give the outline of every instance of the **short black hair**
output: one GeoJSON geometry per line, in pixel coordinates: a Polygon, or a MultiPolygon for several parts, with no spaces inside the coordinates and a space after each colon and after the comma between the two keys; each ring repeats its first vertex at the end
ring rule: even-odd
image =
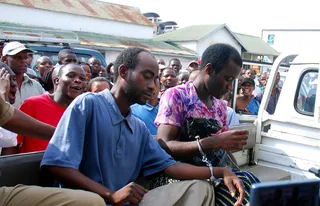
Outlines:
{"type": "Polygon", "coordinates": [[[87,91],[91,91],[92,84],[95,82],[107,82],[109,86],[109,87],[111,91],[112,85],[105,77],[96,77],[92,79],[91,79],[88,84],[86,90],[87,91]]]}
{"type": "Polygon", "coordinates": [[[174,58],[169,61],[169,66],[172,61],[176,61],[180,62],[181,65],[181,61],[177,58],[174,58]]]}
{"type": "Polygon", "coordinates": [[[76,63],[69,63],[61,66],[57,75],[59,77],[61,77],[63,73],[63,70],[69,65],[73,65],[78,66],[82,68],[81,65],[80,65],[76,63]]]}
{"type": "Polygon", "coordinates": [[[52,76],[54,69],[55,68],[50,68],[52,69],[49,69],[44,72],[43,81],[44,81],[43,86],[45,90],[45,91],[49,91],[53,89],[54,87],[53,83],[52,76]]]}
{"type": "Polygon", "coordinates": [[[173,71],[173,72],[177,78],[177,74],[178,75],[175,70],[169,67],[167,67],[164,69],[163,70],[160,77],[161,78],[164,72],[167,70],[173,71]]]}
{"type": "Polygon", "coordinates": [[[112,62],[108,64],[106,68],[106,72],[109,74],[111,72],[111,68],[114,64],[112,62]]]}
{"type": "Polygon", "coordinates": [[[75,56],[75,53],[70,49],[64,49],[62,50],[58,53],[58,57],[59,61],[60,59],[65,57],[69,54],[74,54],[75,56]]]}
{"type": "Polygon", "coordinates": [[[204,69],[207,64],[212,64],[213,68],[214,69],[216,73],[219,73],[228,63],[231,59],[236,65],[242,67],[242,59],[238,51],[233,47],[227,44],[218,43],[210,46],[205,50],[202,56],[200,70],[204,69]]]}
{"type": "Polygon", "coordinates": [[[113,81],[116,81],[118,76],[118,70],[120,66],[120,65],[124,65],[130,69],[134,70],[139,62],[139,60],[138,56],[141,52],[145,52],[150,53],[150,52],[142,48],[136,47],[131,47],[124,50],[119,54],[114,63],[114,76],[115,80],[113,81]]]}

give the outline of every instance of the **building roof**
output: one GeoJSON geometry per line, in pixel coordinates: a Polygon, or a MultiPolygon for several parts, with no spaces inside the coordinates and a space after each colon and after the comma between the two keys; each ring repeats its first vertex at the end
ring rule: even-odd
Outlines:
{"type": "Polygon", "coordinates": [[[160,22],[158,23],[165,26],[170,25],[176,25],[178,24],[174,21],[167,21],[163,22],[160,22]]]}
{"type": "Polygon", "coordinates": [[[238,38],[229,28],[226,24],[218,24],[214,25],[195,25],[183,28],[154,37],[154,40],[170,42],[170,41],[175,42],[194,41],[198,41],[208,36],[209,35],[214,33],[223,28],[226,28],[228,31],[241,46],[244,51],[247,51],[246,47],[240,42],[238,38]]]}
{"type": "Polygon", "coordinates": [[[133,24],[148,26],[154,26],[151,22],[136,9],[133,7],[122,5],[114,4],[106,2],[94,0],[0,0],[0,4],[1,3],[16,5],[25,7],[45,10],[57,12],[61,12],[66,13],[91,17],[104,19],[108,20],[117,21],[133,24]]]}
{"type": "Polygon", "coordinates": [[[152,17],[159,18],[160,17],[157,13],[151,12],[147,12],[149,13],[144,13],[142,14],[146,17],[152,17]]]}
{"type": "Polygon", "coordinates": [[[262,55],[275,56],[279,55],[279,53],[269,45],[260,38],[259,37],[242,34],[233,33],[227,26],[226,24],[219,24],[215,25],[196,25],[183,28],[177,30],[172,32],[167,33],[154,37],[155,40],[160,41],[172,42],[193,41],[198,41],[203,38],[223,28],[226,28],[242,46],[247,53],[262,55]]]}
{"type": "Polygon", "coordinates": [[[85,32],[73,32],[63,31],[56,29],[51,29],[40,27],[28,26],[16,24],[4,23],[0,23],[0,28],[10,27],[10,32],[3,32],[8,35],[13,35],[16,33],[11,32],[13,27],[15,31],[20,32],[24,32],[25,36],[34,37],[41,36],[38,32],[40,30],[47,35],[48,37],[50,33],[50,38],[55,38],[61,41],[61,42],[66,39],[71,39],[78,38],[80,46],[84,46],[98,49],[99,50],[122,50],[128,47],[141,47],[146,49],[153,53],[157,53],[167,55],[181,55],[191,57],[196,57],[196,52],[173,43],[169,43],[158,41],[154,41],[151,39],[138,39],[117,37],[106,35],[97,34],[85,32]]]}
{"type": "Polygon", "coordinates": [[[247,49],[247,53],[254,54],[270,56],[277,56],[280,54],[276,50],[269,45],[260,38],[256,36],[254,36],[243,34],[235,33],[239,40],[244,44],[247,49]]]}
{"type": "Polygon", "coordinates": [[[80,32],[76,32],[79,36],[80,44],[83,45],[94,46],[98,47],[118,49],[124,49],[128,47],[140,47],[155,53],[164,53],[180,55],[192,56],[196,56],[196,53],[193,51],[173,43],[168,43],[160,41],[155,41],[151,39],[150,40],[144,39],[146,40],[136,39],[116,37],[104,35],[89,33],[80,32]]]}
{"type": "Polygon", "coordinates": [[[195,25],[182,28],[179,29],[172,32],[167,33],[160,35],[154,37],[154,40],[161,41],[174,41],[178,42],[183,41],[197,41],[201,39],[212,32],[217,30],[223,27],[225,25],[223,24],[219,24],[215,25],[195,25]]]}

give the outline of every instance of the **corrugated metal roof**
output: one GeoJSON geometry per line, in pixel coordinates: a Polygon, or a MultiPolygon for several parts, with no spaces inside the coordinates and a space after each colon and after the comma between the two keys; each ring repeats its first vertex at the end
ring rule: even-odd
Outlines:
{"type": "Polygon", "coordinates": [[[109,36],[105,35],[101,35],[89,33],[79,32],[75,32],[79,35],[79,39],[81,43],[81,45],[85,45],[102,47],[109,48],[124,49],[128,47],[141,47],[148,50],[152,52],[175,54],[191,56],[196,56],[195,52],[186,48],[180,46],[176,44],[172,44],[160,41],[147,40],[133,39],[117,37],[109,36]]]}
{"type": "Polygon", "coordinates": [[[197,41],[209,34],[215,30],[220,28],[225,24],[218,24],[216,25],[195,25],[182,28],[175,31],[156,36],[155,35],[154,40],[161,41],[197,41]]]}
{"type": "Polygon", "coordinates": [[[135,8],[128,6],[93,0],[0,0],[0,3],[12,4],[26,7],[39,9],[72,14],[104,19],[123,22],[128,23],[149,26],[153,26],[153,24],[135,8]]]}
{"type": "Polygon", "coordinates": [[[259,37],[243,34],[235,33],[235,34],[238,38],[245,46],[247,50],[247,53],[260,55],[273,56],[278,56],[279,54],[279,52],[278,52],[260,38],[259,37]]]}
{"type": "MultiPolygon", "coordinates": [[[[165,53],[170,54],[182,55],[191,56],[196,56],[196,52],[172,43],[168,43],[160,41],[155,41],[146,39],[146,40],[127,38],[117,37],[84,32],[72,32],[72,33],[55,29],[51,29],[38,27],[21,25],[17,24],[13,24],[0,22],[0,27],[6,27],[15,28],[15,31],[24,30],[24,32],[30,32],[30,36],[34,36],[34,31],[43,30],[48,35],[53,38],[64,39],[70,39],[74,38],[74,35],[77,35],[81,45],[91,47],[98,47],[102,49],[111,49],[109,48],[118,49],[124,49],[128,47],[133,47],[133,46],[145,48],[151,52],[165,53]]],[[[13,35],[13,32],[10,32],[6,35],[13,35]]]]}

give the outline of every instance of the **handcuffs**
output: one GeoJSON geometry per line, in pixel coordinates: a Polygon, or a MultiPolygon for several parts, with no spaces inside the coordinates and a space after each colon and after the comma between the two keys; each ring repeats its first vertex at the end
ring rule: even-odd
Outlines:
{"type": "Polygon", "coordinates": [[[210,161],[208,161],[208,159],[206,155],[203,150],[199,140],[200,140],[200,136],[197,135],[195,138],[197,142],[198,149],[200,153],[202,156],[202,162],[206,163],[210,170],[211,175],[210,180],[209,178],[211,184],[214,185],[215,183],[216,178],[215,178],[213,170],[213,167],[210,161]]]}

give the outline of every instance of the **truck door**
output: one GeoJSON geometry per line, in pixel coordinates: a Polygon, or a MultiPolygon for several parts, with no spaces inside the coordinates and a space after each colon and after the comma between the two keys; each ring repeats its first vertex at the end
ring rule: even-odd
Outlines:
{"type": "Polygon", "coordinates": [[[277,69],[281,62],[287,55],[280,55],[273,66],[268,84],[266,90],[266,97],[263,97],[257,120],[257,127],[255,153],[255,160],[257,164],[286,171],[291,174],[291,179],[295,179],[316,178],[316,176],[308,171],[312,168],[320,168],[320,135],[319,110],[318,106],[320,105],[319,84],[320,81],[318,77],[319,66],[318,59],[312,59],[308,56],[297,56],[292,63],[285,82],[279,96],[279,98],[274,115],[270,115],[265,111],[269,102],[272,89],[275,81],[277,69]]]}

